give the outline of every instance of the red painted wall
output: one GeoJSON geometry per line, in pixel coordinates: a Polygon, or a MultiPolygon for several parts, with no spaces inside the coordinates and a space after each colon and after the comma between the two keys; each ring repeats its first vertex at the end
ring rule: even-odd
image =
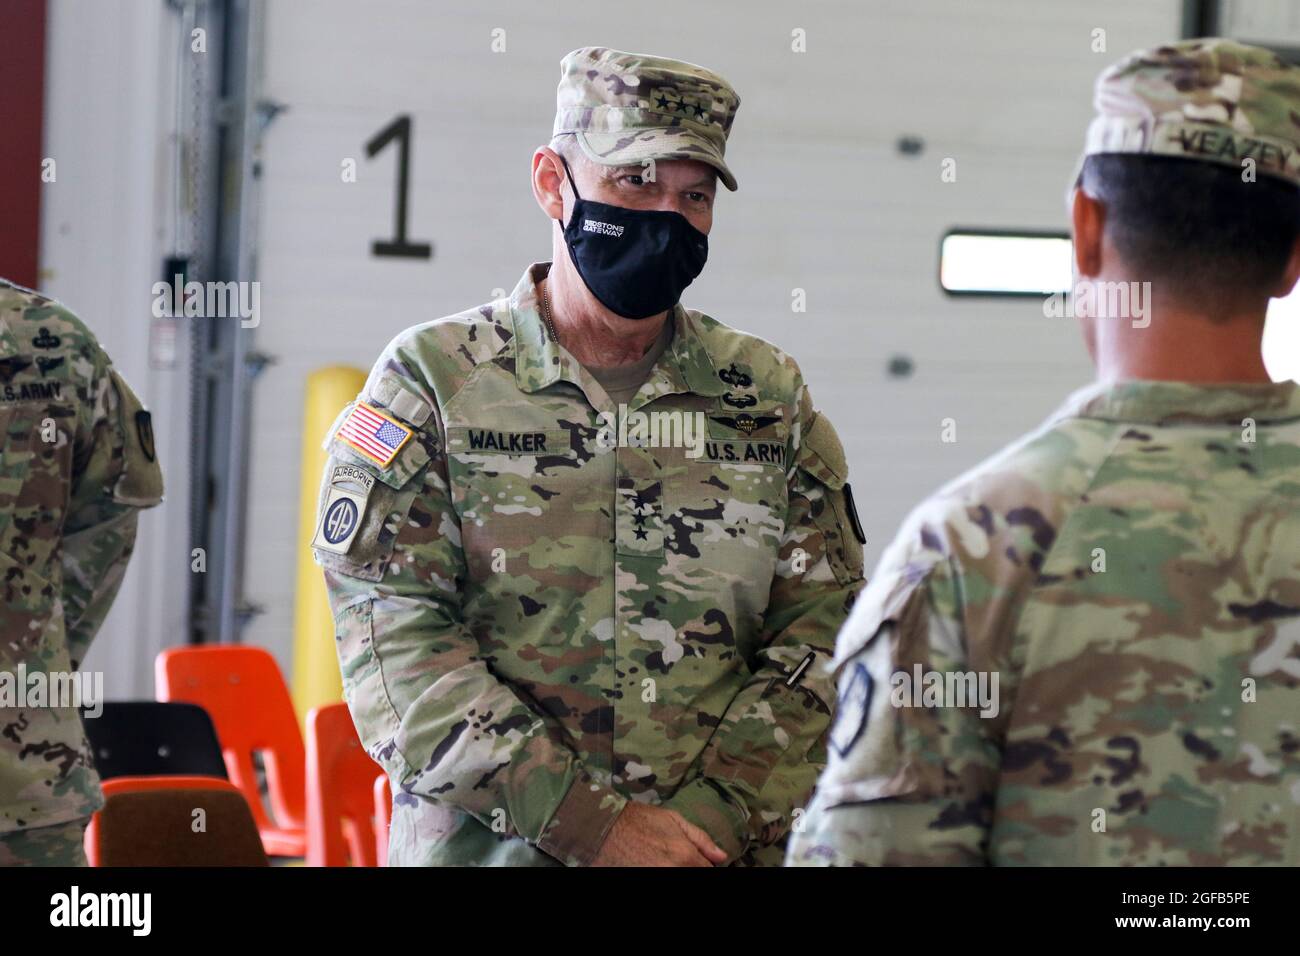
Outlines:
{"type": "Polygon", "coordinates": [[[3,0],[0,4],[0,176],[0,276],[34,289],[38,284],[39,218],[42,185],[41,172],[45,68],[46,0],[3,0]]]}

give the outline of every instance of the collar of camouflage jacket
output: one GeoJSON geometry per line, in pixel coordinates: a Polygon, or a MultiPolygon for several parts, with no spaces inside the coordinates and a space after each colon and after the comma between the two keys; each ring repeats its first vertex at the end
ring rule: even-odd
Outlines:
{"type": "Polygon", "coordinates": [[[1077,417],[1155,425],[1190,423],[1241,424],[1246,417],[1260,423],[1300,419],[1300,390],[1295,382],[1207,384],[1159,381],[1126,381],[1114,383],[1097,383],[1075,392],[1060,410],[1057,417],[1077,417]]]}
{"type": "MultiPolygon", "coordinates": [[[[551,261],[531,264],[521,278],[509,298],[514,325],[515,373],[520,390],[527,392],[538,391],[561,379],[580,386],[588,377],[578,361],[558,343],[552,340],[542,317],[537,285],[550,271],[551,261]]],[[[678,302],[673,311],[674,332],[672,341],[655,367],[652,377],[662,372],[662,381],[651,383],[654,396],[683,392],[712,396],[722,395],[727,386],[719,378],[705,346],[697,320],[678,302]]]]}

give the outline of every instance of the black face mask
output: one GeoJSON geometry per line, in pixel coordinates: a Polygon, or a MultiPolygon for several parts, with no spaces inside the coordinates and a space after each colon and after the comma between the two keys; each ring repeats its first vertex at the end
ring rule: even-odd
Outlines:
{"type": "Polygon", "coordinates": [[[636,210],[583,199],[577,193],[575,180],[562,158],[576,200],[571,218],[564,228],[564,238],[575,268],[589,290],[611,312],[630,319],[644,319],[666,311],[678,302],[683,291],[702,272],[708,253],[707,236],[692,226],[685,217],[676,211],[636,210]]]}

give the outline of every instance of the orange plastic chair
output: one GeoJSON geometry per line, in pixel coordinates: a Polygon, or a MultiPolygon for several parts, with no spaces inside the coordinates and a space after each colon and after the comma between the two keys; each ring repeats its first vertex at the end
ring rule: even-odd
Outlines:
{"type": "Polygon", "coordinates": [[[170,648],[159,653],[155,663],[156,695],[160,701],[186,701],[206,708],[215,725],[231,782],[245,795],[268,855],[299,857],[306,853],[305,758],[303,742],[287,686],[272,655],[262,648],[234,645],[170,648]],[[274,820],[268,816],[262,802],[252,756],[256,750],[262,753],[274,820]]]}
{"type": "Polygon", "coordinates": [[[359,739],[346,704],[339,703],[311,709],[307,719],[307,863],[311,866],[376,866],[377,835],[372,820],[375,809],[373,782],[380,767],[369,757],[359,739]]]}
{"type": "Polygon", "coordinates": [[[391,825],[392,807],[392,795],[388,777],[385,773],[375,779],[373,788],[374,796],[376,851],[377,865],[384,868],[388,865],[389,834],[391,825]]]}
{"type": "Polygon", "coordinates": [[[205,775],[118,776],[101,782],[106,805],[93,815],[85,833],[84,846],[90,866],[268,866],[268,860],[250,809],[242,792],[224,778],[205,775]],[[204,827],[196,831],[194,809],[202,807],[204,827]]]}

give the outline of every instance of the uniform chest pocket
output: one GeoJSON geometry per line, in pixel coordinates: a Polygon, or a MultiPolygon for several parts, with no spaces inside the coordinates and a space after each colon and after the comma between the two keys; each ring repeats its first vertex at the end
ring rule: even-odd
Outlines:
{"type": "MultiPolygon", "coordinates": [[[[53,610],[55,589],[49,581],[8,557],[5,553],[0,553],[0,636],[0,667],[7,671],[23,661],[33,667],[49,667],[49,662],[42,652],[49,646],[49,620],[53,610]]],[[[60,652],[66,655],[66,645],[60,640],[60,652]]]]}
{"type": "Polygon", "coordinates": [[[19,535],[25,539],[42,536],[50,541],[56,539],[67,503],[71,477],[72,449],[70,434],[71,410],[65,407],[33,403],[0,407],[0,428],[4,441],[0,454],[0,539],[5,554],[13,554],[19,535]]]}
{"type": "Polygon", "coordinates": [[[751,460],[745,460],[745,443],[708,443],[703,456],[687,464],[682,475],[667,490],[666,545],[669,551],[706,561],[706,565],[738,573],[774,564],[783,537],[788,506],[788,493],[783,466],[784,446],[751,450],[751,460]]]}
{"type": "Polygon", "coordinates": [[[537,533],[536,519],[547,516],[549,530],[560,531],[565,521],[564,515],[583,500],[583,466],[590,460],[582,440],[567,428],[542,428],[449,426],[446,431],[448,469],[454,504],[468,531],[490,525],[490,531],[510,537],[537,533]]]}

